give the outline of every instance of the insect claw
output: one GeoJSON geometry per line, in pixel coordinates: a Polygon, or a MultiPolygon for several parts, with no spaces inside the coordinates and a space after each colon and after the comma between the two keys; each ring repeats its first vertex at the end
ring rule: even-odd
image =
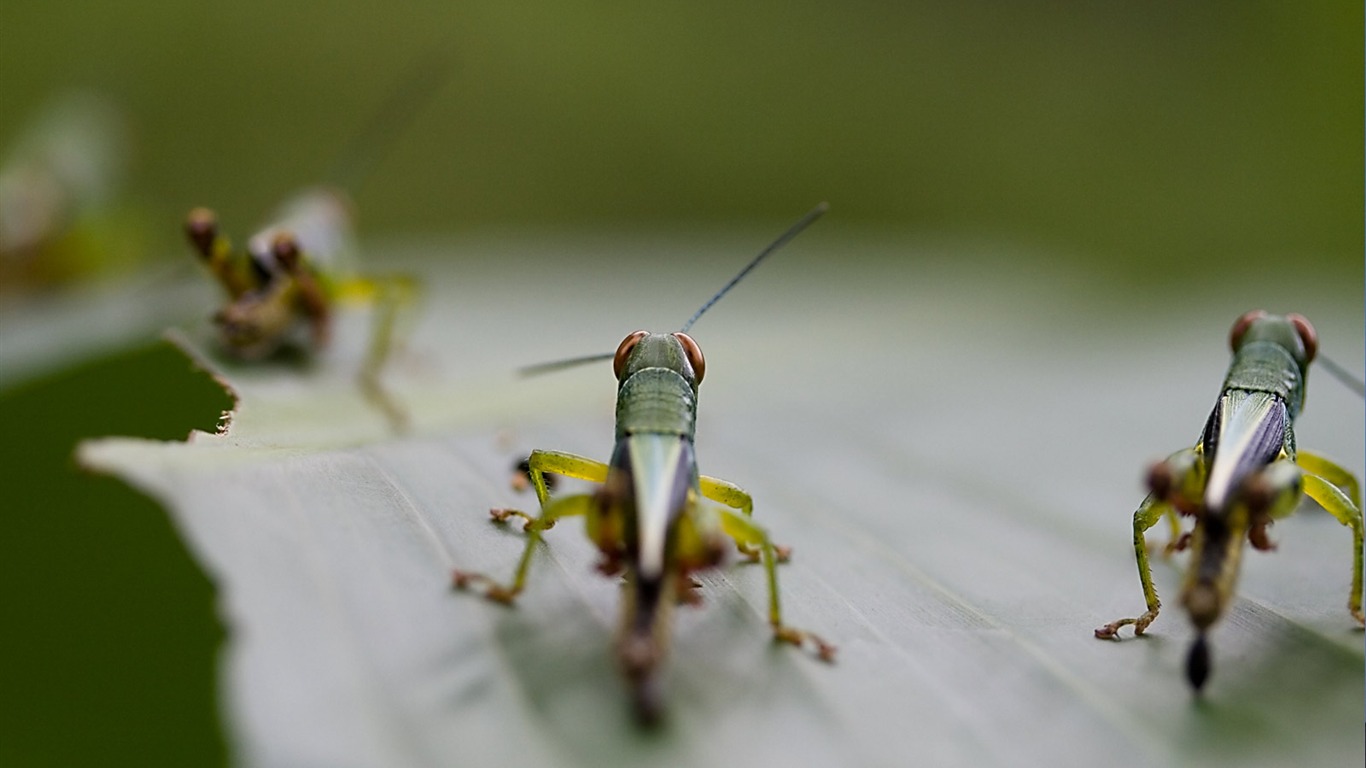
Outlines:
{"type": "MultiPolygon", "coordinates": [[[[520,517],[527,521],[522,528],[525,530],[530,530],[530,526],[535,522],[535,518],[519,510],[508,508],[490,508],[490,515],[493,522],[501,524],[506,522],[513,517],[520,517]]],[[[542,530],[553,526],[553,520],[543,526],[542,530]]]]}
{"type": "Polygon", "coordinates": [[[1134,629],[1134,636],[1143,635],[1148,627],[1155,619],[1157,615],[1155,611],[1150,611],[1137,618],[1126,618],[1117,620],[1094,630],[1094,635],[1097,639],[1118,641],[1120,639],[1119,631],[1122,627],[1132,625],[1134,629]]]}
{"type": "Polygon", "coordinates": [[[477,573],[465,571],[457,569],[453,569],[452,574],[452,587],[458,590],[466,590],[472,582],[492,583],[487,577],[477,573]]]}
{"type": "Polygon", "coordinates": [[[1164,547],[1163,556],[1167,557],[1187,549],[1191,539],[1191,532],[1183,532],[1177,539],[1170,542],[1164,547]]]}
{"type": "Polygon", "coordinates": [[[760,561],[760,550],[756,547],[738,542],[737,541],[736,546],[737,551],[750,563],[756,563],[760,561]]]}
{"type": "Polygon", "coordinates": [[[834,663],[837,647],[819,638],[812,637],[817,646],[818,657],[823,661],[829,663],[834,663]]]}
{"type": "Polygon", "coordinates": [[[511,606],[514,602],[519,590],[509,589],[500,585],[493,585],[485,592],[485,597],[490,600],[504,605],[511,606]]]}
{"type": "Polygon", "coordinates": [[[465,590],[476,583],[485,585],[483,596],[488,600],[505,605],[512,605],[520,592],[520,588],[511,588],[503,586],[482,574],[454,569],[452,573],[452,587],[459,590],[465,590]]]}
{"type": "MultiPolygon", "coordinates": [[[[759,563],[762,559],[762,548],[737,542],[736,547],[738,552],[750,563],[759,563]]],[[[774,549],[775,561],[779,563],[786,563],[791,559],[792,547],[786,546],[774,545],[774,549]]]]}
{"type": "Polygon", "coordinates": [[[808,640],[810,640],[819,659],[828,663],[833,663],[837,647],[814,634],[783,625],[774,625],[774,638],[776,642],[783,642],[802,648],[808,640]]]}

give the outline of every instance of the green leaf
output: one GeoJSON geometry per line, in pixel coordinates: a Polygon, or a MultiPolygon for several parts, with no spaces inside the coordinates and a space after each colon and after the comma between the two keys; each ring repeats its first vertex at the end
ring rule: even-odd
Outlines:
{"type": "MultiPolygon", "coordinates": [[[[1191,696],[1181,670],[1191,631],[1174,598],[1181,560],[1155,565],[1156,586],[1169,603],[1146,639],[1098,642],[1092,628],[1143,607],[1129,539],[1144,463],[1194,441],[1227,366],[1226,329],[1238,314],[1257,305],[1310,315],[1328,352],[1359,369],[1363,322],[1358,287],[1243,281],[1142,295],[971,249],[935,254],[911,242],[860,240],[834,230],[806,235],[709,313],[692,333],[709,356],[697,438],[700,468],[751,490],[757,519],[796,554],[780,572],[786,618],[840,645],[834,666],[769,641],[762,570],[740,564],[704,575],[704,606],[679,611],[667,680],[668,722],[653,732],[636,726],[610,655],[618,586],[593,572],[594,552],[573,521],[549,531],[518,606],[510,610],[448,588],[452,567],[511,574],[523,535],[487,521],[488,507],[535,503],[507,486],[514,460],[536,446],[607,458],[614,387],[606,364],[526,380],[511,374],[518,365],[608,350],[635,328],[675,329],[764,238],[654,243],[644,253],[582,246],[620,256],[610,267],[558,243],[456,243],[432,272],[420,322],[387,377],[413,414],[414,433],[394,437],[353,387],[365,314],[347,316],[336,348],[312,366],[231,367],[190,343],[240,399],[228,431],[179,443],[111,438],[83,444],[83,464],[118,476],[162,502],[217,585],[231,640],[224,658],[223,711],[240,762],[265,765],[608,764],[866,764],[991,765],[1356,764],[1361,748],[1363,638],[1345,609],[1351,556],[1349,532],[1311,504],[1273,530],[1279,551],[1247,555],[1238,601],[1212,635],[1215,671],[1202,700],[1191,696]]],[[[1361,400],[1319,375],[1299,427],[1299,441],[1362,473],[1361,400]]]]}

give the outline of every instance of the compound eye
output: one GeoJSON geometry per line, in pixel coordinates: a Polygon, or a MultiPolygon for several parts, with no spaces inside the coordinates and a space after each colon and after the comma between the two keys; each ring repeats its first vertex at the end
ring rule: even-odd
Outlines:
{"type": "Polygon", "coordinates": [[[1243,338],[1252,323],[1257,320],[1267,316],[1266,310],[1253,310],[1247,312],[1240,316],[1233,326],[1230,333],[1230,346],[1233,351],[1237,351],[1241,344],[1243,338]]]}
{"type": "Polygon", "coordinates": [[[698,345],[691,337],[679,331],[673,334],[681,344],[694,373],[694,384],[700,384],[703,379],[705,371],[705,359],[698,345]]]}
{"type": "Polygon", "coordinates": [[[1313,326],[1304,316],[1294,313],[1290,313],[1285,317],[1294,327],[1304,346],[1306,356],[1305,363],[1309,363],[1315,358],[1318,345],[1317,333],[1313,326]]]}
{"type": "Polygon", "coordinates": [[[213,252],[213,245],[217,235],[217,220],[214,212],[206,208],[195,208],[188,215],[185,224],[186,234],[201,256],[211,259],[213,252]]]}
{"type": "Polygon", "coordinates": [[[628,357],[639,341],[647,335],[646,331],[642,330],[631,333],[620,344],[614,356],[613,365],[614,374],[618,380],[622,379],[628,357]]]}
{"type": "Polygon", "coordinates": [[[300,259],[300,248],[297,240],[292,233],[282,232],[275,236],[272,242],[272,252],[276,259],[285,271],[292,274],[297,270],[300,259]]]}

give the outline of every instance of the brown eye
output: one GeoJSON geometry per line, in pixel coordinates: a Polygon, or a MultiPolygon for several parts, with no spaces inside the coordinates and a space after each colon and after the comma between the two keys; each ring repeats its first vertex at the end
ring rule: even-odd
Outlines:
{"type": "Polygon", "coordinates": [[[613,365],[614,374],[619,381],[622,377],[627,359],[639,341],[647,335],[646,331],[641,330],[628,335],[620,344],[614,356],[613,365]]]}
{"type": "Polygon", "coordinates": [[[272,243],[272,250],[275,257],[285,271],[291,273],[295,272],[299,264],[300,252],[298,242],[292,233],[282,232],[276,235],[272,243]]]}
{"type": "Polygon", "coordinates": [[[1312,361],[1316,355],[1318,343],[1316,331],[1310,322],[1304,316],[1294,313],[1290,313],[1285,317],[1294,327],[1304,346],[1306,355],[1306,364],[1312,361]]]}
{"type": "Polygon", "coordinates": [[[705,370],[705,359],[697,343],[689,335],[679,332],[673,334],[680,342],[684,350],[695,377],[694,384],[700,384],[704,376],[705,370]]]}
{"type": "Polygon", "coordinates": [[[187,236],[202,256],[208,258],[212,256],[214,241],[217,235],[217,224],[216,215],[210,210],[206,208],[195,208],[188,214],[185,226],[187,236]]]}
{"type": "Polygon", "coordinates": [[[1250,326],[1253,322],[1266,316],[1267,314],[1265,310],[1253,310],[1247,312],[1240,316],[1233,326],[1230,333],[1230,346],[1232,350],[1237,351],[1245,334],[1250,326]]]}

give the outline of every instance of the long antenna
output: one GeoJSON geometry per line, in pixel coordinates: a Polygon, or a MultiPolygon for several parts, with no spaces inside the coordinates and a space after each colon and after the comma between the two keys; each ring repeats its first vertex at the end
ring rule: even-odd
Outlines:
{"type": "Polygon", "coordinates": [[[1366,397],[1366,383],[1356,377],[1355,373],[1351,371],[1324,355],[1319,354],[1317,358],[1319,364],[1323,367],[1335,378],[1362,397],[1366,397]]]}
{"type": "Polygon", "coordinates": [[[452,57],[444,45],[429,50],[412,63],[399,79],[385,100],[381,102],[361,129],[353,135],[338,156],[326,179],[333,185],[349,192],[354,192],[392,148],[403,128],[412,122],[421,107],[425,105],[450,73],[452,57]]]}
{"type": "Polygon", "coordinates": [[[518,374],[522,376],[533,376],[585,364],[614,358],[615,352],[612,352],[564,359],[528,366],[518,369],[518,374]]]}
{"type": "Polygon", "coordinates": [[[683,325],[679,332],[686,333],[699,318],[766,258],[787,243],[827,211],[829,207],[827,202],[821,202],[806,214],[764,249],[709,300],[683,325]]]}
{"type": "MultiPolygon", "coordinates": [[[[795,223],[786,231],[766,247],[696,312],[683,326],[679,332],[684,333],[712,306],[726,294],[762,261],[796,236],[828,210],[828,203],[822,201],[795,223]]],[[[563,359],[517,369],[520,376],[532,376],[613,358],[616,352],[591,355],[563,359]]]]}

